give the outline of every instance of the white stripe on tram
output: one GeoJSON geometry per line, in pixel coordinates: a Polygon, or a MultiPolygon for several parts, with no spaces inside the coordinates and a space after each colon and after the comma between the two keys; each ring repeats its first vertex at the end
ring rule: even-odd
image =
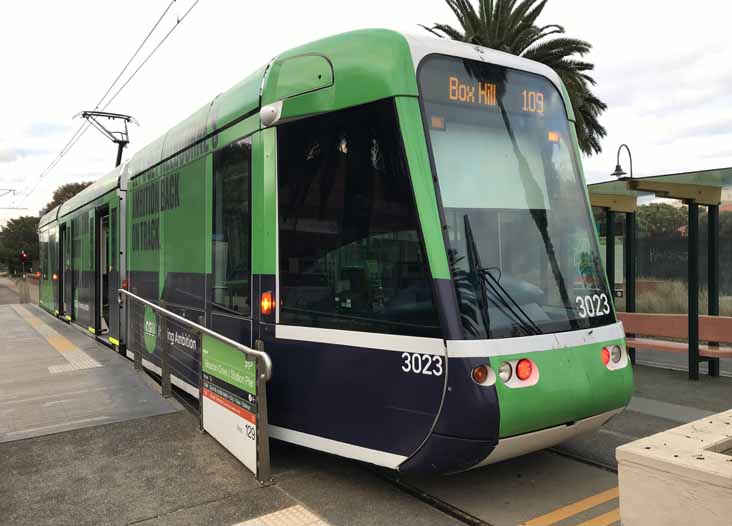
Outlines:
{"type": "Polygon", "coordinates": [[[367,448],[289,429],[269,424],[268,428],[270,437],[314,449],[393,469],[397,468],[408,457],[395,454],[367,448]]]}
{"type": "Polygon", "coordinates": [[[282,325],[277,325],[275,334],[277,339],[281,339],[347,346],[369,349],[416,353],[441,356],[445,356],[445,346],[444,339],[408,336],[317,328],[282,325]]]}
{"type": "MultiPolygon", "coordinates": [[[[173,374],[171,374],[171,384],[176,386],[195,398],[199,398],[199,390],[189,383],[173,374]]],[[[150,370],[159,376],[162,374],[162,369],[147,359],[143,358],[142,363],[143,367],[150,370]]],[[[128,349],[126,352],[126,356],[134,361],[134,353],[128,349]]]]}
{"type": "Polygon", "coordinates": [[[624,338],[625,333],[621,322],[606,326],[569,332],[489,340],[448,340],[447,345],[447,354],[449,358],[473,358],[510,355],[543,351],[599,343],[624,338]]]}

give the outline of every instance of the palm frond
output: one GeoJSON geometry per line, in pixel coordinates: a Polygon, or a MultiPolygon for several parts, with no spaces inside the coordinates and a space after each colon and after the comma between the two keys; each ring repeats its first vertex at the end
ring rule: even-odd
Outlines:
{"type": "Polygon", "coordinates": [[[422,27],[434,35],[497,49],[543,63],[555,70],[564,84],[575,112],[578,140],[581,151],[589,155],[601,152],[600,140],[606,136],[606,130],[599,122],[599,118],[606,109],[606,104],[593,94],[590,88],[595,86],[595,79],[588,73],[594,70],[594,64],[580,59],[588,54],[592,47],[589,42],[564,36],[566,30],[559,24],[538,25],[537,21],[549,0],[477,0],[477,10],[473,0],[444,0],[457,19],[462,31],[447,24],[436,24],[422,27]]]}
{"type": "Polygon", "coordinates": [[[434,24],[431,28],[423,25],[419,25],[429,32],[438,37],[443,38],[446,36],[451,39],[461,41],[466,41],[465,35],[456,29],[446,24],[434,24]]]}

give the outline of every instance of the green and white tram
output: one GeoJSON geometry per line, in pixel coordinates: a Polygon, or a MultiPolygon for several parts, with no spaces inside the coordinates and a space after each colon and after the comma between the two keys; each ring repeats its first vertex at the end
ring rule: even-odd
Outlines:
{"type": "MultiPolygon", "coordinates": [[[[274,438],[407,472],[454,472],[540,449],[598,427],[625,407],[634,386],[621,324],[617,322],[599,254],[577,147],[573,110],[559,77],[546,66],[493,50],[447,40],[416,38],[385,30],[363,30],[330,37],[281,54],[133,156],[131,160],[43,218],[40,229],[45,264],[40,304],[52,313],[80,325],[130,356],[141,352],[150,369],[160,365],[156,347],[137,337],[142,318],[110,301],[119,286],[245,344],[261,343],[272,358],[274,373],[268,387],[270,435],[274,438]]],[[[177,361],[196,367],[201,352],[184,337],[172,342],[177,361]]],[[[198,393],[198,378],[181,370],[174,381],[193,394],[198,393]]]]}

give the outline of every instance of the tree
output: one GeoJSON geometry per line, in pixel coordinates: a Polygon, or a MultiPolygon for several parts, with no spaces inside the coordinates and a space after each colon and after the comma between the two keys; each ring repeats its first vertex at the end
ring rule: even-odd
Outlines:
{"type": "Polygon", "coordinates": [[[70,183],[62,185],[55,190],[53,194],[53,198],[44,208],[40,210],[39,215],[41,216],[45,214],[49,211],[73,197],[87,187],[93,183],[91,182],[78,182],[74,183],[70,183]]]}
{"type": "Polygon", "coordinates": [[[680,237],[687,227],[688,221],[688,212],[686,208],[676,207],[666,203],[650,203],[650,204],[639,207],[636,216],[639,235],[646,237],[680,237]]]}
{"type": "Polygon", "coordinates": [[[37,233],[39,218],[32,216],[22,216],[8,221],[4,228],[0,232],[0,246],[2,250],[1,256],[7,264],[8,268],[11,272],[21,264],[19,258],[21,251],[25,251],[28,255],[28,262],[37,261],[39,256],[38,241],[38,233],[37,233]]]}
{"type": "Polygon", "coordinates": [[[596,84],[588,72],[594,69],[594,64],[578,59],[588,54],[592,46],[588,42],[562,36],[566,32],[562,26],[555,24],[539,26],[535,23],[549,0],[478,0],[477,12],[471,0],[445,0],[459,21],[461,31],[447,24],[435,24],[431,27],[421,26],[435,35],[491,48],[543,63],[555,70],[565,85],[575,112],[578,140],[581,151],[588,155],[601,152],[600,141],[607,133],[597,119],[608,106],[593,94],[590,88],[596,84]]]}

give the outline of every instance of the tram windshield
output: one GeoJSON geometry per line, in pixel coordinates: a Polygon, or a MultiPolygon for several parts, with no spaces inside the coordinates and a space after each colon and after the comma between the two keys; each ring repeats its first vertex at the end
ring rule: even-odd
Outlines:
{"type": "Polygon", "coordinates": [[[448,254],[456,286],[466,339],[501,338],[574,330],[612,323],[614,319],[595,236],[563,101],[556,87],[539,75],[469,60],[433,55],[420,65],[419,83],[447,230],[448,254]]]}

